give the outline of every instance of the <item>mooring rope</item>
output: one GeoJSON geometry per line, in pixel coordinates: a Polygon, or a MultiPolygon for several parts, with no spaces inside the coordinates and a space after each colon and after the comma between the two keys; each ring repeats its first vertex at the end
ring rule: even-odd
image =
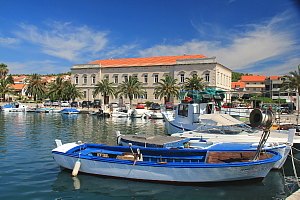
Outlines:
{"type": "Polygon", "coordinates": [[[293,153],[291,149],[290,153],[291,152],[292,163],[293,167],[294,174],[298,185],[300,188],[300,185],[297,173],[295,166],[293,153]]]}

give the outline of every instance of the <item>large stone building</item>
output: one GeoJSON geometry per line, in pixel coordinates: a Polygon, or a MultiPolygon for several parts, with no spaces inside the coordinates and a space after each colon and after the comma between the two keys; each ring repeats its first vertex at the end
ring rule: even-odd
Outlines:
{"type": "MultiPolygon", "coordinates": [[[[100,93],[95,97],[91,96],[97,82],[107,78],[109,82],[113,82],[115,87],[116,87],[130,76],[136,76],[140,82],[142,82],[146,92],[146,95],[137,97],[134,98],[133,103],[150,101],[159,103],[163,103],[163,99],[156,99],[154,95],[154,89],[165,75],[170,75],[177,79],[179,84],[183,84],[186,78],[196,74],[201,77],[203,77],[208,86],[212,88],[228,91],[231,89],[231,70],[217,62],[215,57],[209,58],[202,55],[183,55],[179,56],[150,57],[140,58],[114,59],[103,60],[99,60],[86,64],[74,64],[71,69],[73,82],[78,87],[82,89],[84,96],[84,100],[103,99],[100,93]]],[[[118,102],[118,99],[114,99],[110,96],[110,102],[118,102]]],[[[129,99],[125,97],[123,100],[129,103],[129,99]]],[[[176,104],[179,99],[173,99],[176,104]]]]}

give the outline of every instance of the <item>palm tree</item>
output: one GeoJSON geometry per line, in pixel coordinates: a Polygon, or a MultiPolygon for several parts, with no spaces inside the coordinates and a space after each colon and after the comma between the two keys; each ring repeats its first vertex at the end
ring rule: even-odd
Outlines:
{"type": "Polygon", "coordinates": [[[117,94],[121,97],[127,95],[130,101],[130,105],[132,105],[132,102],[134,95],[140,96],[145,94],[145,92],[143,89],[142,82],[138,81],[138,78],[133,76],[129,76],[127,80],[124,81],[119,85],[117,94]]]}
{"type": "Polygon", "coordinates": [[[158,86],[155,87],[154,94],[156,98],[159,97],[160,99],[164,98],[164,103],[169,102],[171,97],[178,97],[179,95],[180,86],[177,85],[177,79],[174,79],[174,77],[169,75],[165,76],[165,79],[161,79],[161,82],[158,82],[158,86]]]}
{"type": "Polygon", "coordinates": [[[109,102],[109,96],[114,96],[116,92],[115,88],[113,88],[113,84],[115,83],[110,82],[106,79],[102,79],[100,83],[99,81],[95,86],[96,86],[93,92],[93,96],[95,96],[100,93],[103,94],[104,98],[104,104],[108,104],[109,102]]]}
{"type": "Polygon", "coordinates": [[[65,87],[62,77],[58,76],[54,82],[50,82],[48,88],[49,92],[48,90],[48,97],[49,95],[52,100],[60,100],[64,99],[65,95],[64,97],[64,90],[65,92],[64,85],[65,87]]]}
{"type": "Polygon", "coordinates": [[[298,73],[296,70],[288,73],[291,75],[286,75],[284,76],[285,80],[284,79],[283,86],[279,89],[283,90],[287,90],[288,89],[296,91],[299,93],[300,93],[300,65],[298,65],[298,73]]]}
{"type": "Polygon", "coordinates": [[[25,88],[25,93],[27,96],[29,95],[34,97],[34,101],[36,101],[38,99],[44,98],[45,94],[45,83],[42,81],[41,76],[41,75],[36,73],[34,74],[33,74],[29,77],[26,80],[26,81],[28,84],[26,90],[25,88]]]}
{"type": "Polygon", "coordinates": [[[199,77],[197,74],[193,74],[191,78],[186,78],[186,82],[183,84],[183,88],[181,89],[188,91],[192,90],[203,91],[207,86],[208,85],[204,83],[203,79],[204,79],[203,77],[199,77]]]}
{"type": "Polygon", "coordinates": [[[14,91],[11,85],[12,85],[8,79],[3,79],[1,80],[0,81],[0,94],[2,97],[2,101],[6,100],[5,99],[5,94],[14,94],[14,91]]]}
{"type": "MultiPolygon", "coordinates": [[[[288,73],[291,75],[286,75],[284,76],[285,80],[284,79],[283,86],[279,89],[282,90],[287,90],[296,91],[297,97],[297,104],[298,116],[299,118],[299,102],[300,84],[300,65],[298,65],[298,73],[296,70],[288,73]]],[[[298,118],[297,119],[297,124],[298,122],[298,118]]]]}
{"type": "Polygon", "coordinates": [[[9,70],[7,65],[3,63],[1,63],[0,66],[0,80],[4,80],[5,79],[7,74],[8,74],[9,70]]]}
{"type": "Polygon", "coordinates": [[[71,100],[75,101],[76,98],[82,99],[83,97],[83,95],[81,91],[80,91],[81,89],[76,87],[76,85],[71,83],[70,81],[66,81],[64,82],[63,83],[64,87],[63,85],[64,90],[63,95],[64,93],[64,99],[67,100],[71,100]]]}

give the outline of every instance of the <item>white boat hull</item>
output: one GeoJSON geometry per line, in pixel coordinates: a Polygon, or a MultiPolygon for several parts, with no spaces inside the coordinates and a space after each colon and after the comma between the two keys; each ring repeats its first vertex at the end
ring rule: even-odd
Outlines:
{"type": "MultiPolygon", "coordinates": [[[[264,178],[272,167],[273,163],[269,163],[262,165],[245,166],[233,167],[225,167],[215,168],[204,166],[201,168],[171,168],[163,166],[163,164],[159,165],[156,167],[146,166],[127,164],[122,164],[105,162],[101,162],[92,160],[81,159],[81,166],[79,171],[85,173],[130,179],[145,180],[153,181],[176,182],[209,182],[232,181],[264,178]]],[[[73,169],[78,158],[71,157],[57,154],[54,154],[54,158],[58,164],[62,167],[69,169],[73,169]]]]}
{"type": "MultiPolygon", "coordinates": [[[[122,178],[138,180],[180,183],[207,183],[220,182],[235,181],[255,179],[263,179],[271,169],[274,164],[280,157],[279,154],[266,160],[250,161],[242,162],[238,163],[234,162],[228,163],[214,163],[200,162],[194,163],[178,162],[136,161],[125,160],[103,157],[94,156],[78,152],[75,154],[67,151],[74,147],[74,143],[69,143],[58,147],[52,151],[55,160],[59,166],[73,170],[78,160],[81,162],[79,172],[81,172],[98,175],[122,178]]],[[[141,152],[147,152],[148,148],[141,148],[141,152]]],[[[163,149],[158,151],[167,151],[163,149]]],[[[180,153],[178,149],[176,152],[180,153]]],[[[99,149],[101,153],[103,151],[99,149]]]]}

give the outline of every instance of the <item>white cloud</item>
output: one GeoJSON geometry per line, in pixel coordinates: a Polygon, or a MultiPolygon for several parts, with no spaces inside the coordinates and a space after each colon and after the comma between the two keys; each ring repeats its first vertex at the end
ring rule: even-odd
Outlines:
{"type": "MultiPolygon", "coordinates": [[[[261,24],[252,24],[238,28],[246,29],[242,32],[232,34],[226,38],[227,45],[222,41],[202,41],[195,39],[185,42],[181,45],[156,45],[150,48],[140,51],[140,55],[144,57],[149,56],[177,55],[188,54],[202,54],[209,57],[216,56],[218,62],[224,65],[234,71],[242,72],[243,70],[247,70],[247,72],[252,73],[251,71],[258,71],[264,74],[270,73],[269,69],[271,68],[273,73],[283,73],[280,67],[276,68],[268,67],[265,70],[263,64],[267,64],[266,61],[270,62],[273,61],[279,61],[285,63],[290,62],[284,57],[295,58],[300,56],[294,52],[299,52],[299,44],[295,37],[298,24],[290,24],[286,22],[292,18],[288,13],[283,13],[283,14],[276,16],[269,21],[261,24]],[[260,70],[255,69],[256,66],[260,66],[260,70]],[[275,69],[280,71],[274,71],[275,69]]],[[[285,64],[276,63],[277,66],[285,66],[285,64]]],[[[234,31],[226,31],[232,33],[234,31]]],[[[224,30],[224,37],[226,33],[224,30]]]]}
{"type": "Polygon", "coordinates": [[[41,47],[43,53],[68,60],[72,62],[79,62],[83,60],[87,60],[92,57],[104,48],[108,41],[107,37],[108,31],[97,31],[85,26],[76,27],[69,23],[52,22],[47,24],[49,28],[48,30],[39,28],[33,25],[24,24],[20,24],[20,27],[24,30],[16,32],[17,36],[29,42],[41,47]]]}
{"type": "Polygon", "coordinates": [[[4,37],[0,37],[0,45],[7,46],[7,45],[18,44],[20,41],[18,39],[14,38],[4,37]]]}
{"type": "Polygon", "coordinates": [[[56,61],[46,60],[42,60],[44,61],[39,61],[11,62],[5,62],[6,65],[7,63],[9,70],[9,74],[28,74],[37,73],[45,75],[48,74],[54,74],[66,72],[70,71],[70,66],[65,67],[60,66],[56,61]]]}

